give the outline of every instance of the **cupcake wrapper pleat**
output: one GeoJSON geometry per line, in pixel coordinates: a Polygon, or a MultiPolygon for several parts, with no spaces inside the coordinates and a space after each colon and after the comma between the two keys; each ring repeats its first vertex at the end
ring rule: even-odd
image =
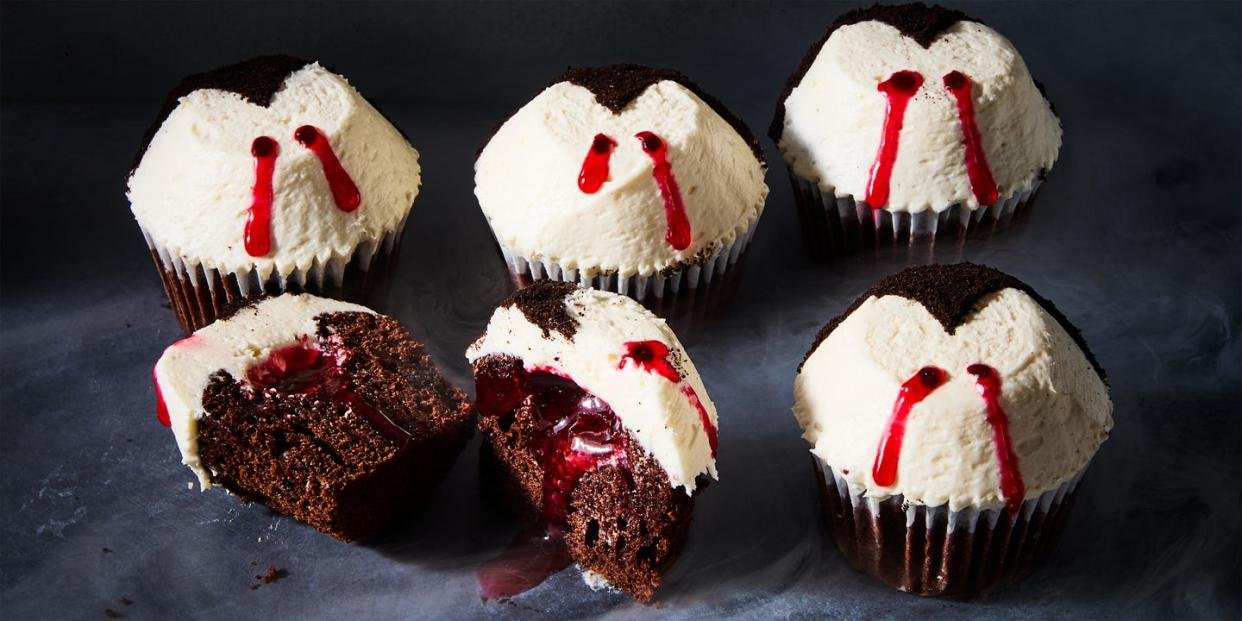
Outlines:
{"type": "Polygon", "coordinates": [[[175,254],[157,243],[144,228],[143,233],[173,310],[187,333],[208,325],[227,309],[245,299],[291,292],[305,292],[348,301],[363,302],[372,291],[389,282],[395,267],[405,223],[404,219],[396,229],[380,239],[360,244],[351,256],[336,258],[323,262],[317,260],[308,268],[285,273],[275,270],[265,276],[257,268],[241,271],[223,272],[175,254]]]}
{"type": "Polygon", "coordinates": [[[806,245],[815,254],[839,255],[863,248],[906,245],[915,246],[929,246],[947,238],[961,240],[967,237],[983,237],[1007,229],[1030,208],[1041,183],[1038,179],[1033,185],[994,204],[972,208],[959,204],[938,212],[929,209],[918,213],[898,212],[882,209],[876,210],[851,196],[837,197],[831,193],[824,193],[817,184],[789,173],[806,245]]]}
{"type": "Polygon", "coordinates": [[[1030,572],[1050,551],[1059,539],[1071,509],[1077,485],[1086,467],[1056,489],[1026,500],[1015,514],[1003,509],[950,511],[947,505],[931,507],[905,502],[901,495],[879,500],[853,488],[829,466],[815,457],[815,472],[821,491],[824,517],[840,552],[856,568],[900,590],[923,596],[970,597],[1030,572]]]}
{"type": "Polygon", "coordinates": [[[510,249],[497,239],[503,257],[512,275],[521,284],[544,279],[579,283],[584,286],[629,296],[643,302],[662,301],[686,295],[725,279],[727,273],[738,263],[750,242],[759,220],[757,216],[745,232],[737,236],[731,244],[724,246],[702,262],[669,272],[659,272],[645,276],[636,274],[628,277],[622,277],[615,273],[588,275],[586,270],[567,268],[554,261],[526,256],[510,249]]]}

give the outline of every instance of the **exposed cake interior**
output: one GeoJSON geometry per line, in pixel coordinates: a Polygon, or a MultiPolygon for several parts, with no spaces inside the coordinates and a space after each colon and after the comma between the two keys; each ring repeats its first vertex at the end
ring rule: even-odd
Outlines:
{"type": "Polygon", "coordinates": [[[542,579],[575,561],[597,585],[600,578],[643,601],[650,600],[686,539],[693,503],[691,495],[715,476],[716,412],[691,361],[668,326],[632,299],[563,283],[541,282],[521,290],[498,307],[485,333],[466,353],[473,365],[483,442],[484,472],[493,474],[503,493],[532,524],[501,557],[480,569],[484,597],[509,597],[537,585],[542,579]]]}
{"type": "MultiPolygon", "coordinates": [[[[423,348],[393,319],[372,313],[348,310],[313,314],[314,329],[277,345],[255,343],[255,356],[245,363],[225,363],[207,376],[199,394],[199,410],[186,411],[184,398],[195,390],[178,367],[195,366],[186,361],[206,363],[239,343],[201,333],[169,349],[177,355],[171,365],[156,365],[162,404],[167,394],[174,405],[167,409],[179,427],[192,427],[194,455],[185,455],[207,478],[203,486],[222,485],[246,500],[259,502],[346,541],[374,535],[401,513],[416,507],[445,474],[470,434],[471,409],[464,393],[443,381],[423,348]]],[[[264,315],[264,306],[275,299],[238,313],[264,315]]]]}
{"type": "Polygon", "coordinates": [[[512,549],[479,570],[484,597],[507,597],[523,592],[573,562],[643,601],[649,600],[659,586],[663,570],[672,562],[686,538],[693,498],[669,486],[667,474],[646,452],[632,442],[609,405],[553,369],[526,370],[520,360],[507,356],[487,356],[474,365],[481,428],[486,434],[487,463],[498,470],[506,498],[535,525],[519,534],[512,549]]]}

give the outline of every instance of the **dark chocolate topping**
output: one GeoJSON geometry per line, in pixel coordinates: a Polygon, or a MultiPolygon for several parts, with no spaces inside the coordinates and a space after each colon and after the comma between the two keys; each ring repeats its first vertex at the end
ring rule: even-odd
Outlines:
{"type": "Polygon", "coordinates": [[[520,289],[500,304],[501,307],[517,307],[527,320],[541,329],[545,337],[550,337],[552,331],[558,332],[571,341],[578,328],[578,322],[569,312],[563,300],[580,287],[573,283],[543,280],[520,289]]]}
{"type": "Polygon", "coordinates": [[[651,86],[665,80],[676,82],[692,92],[711,108],[735,130],[745,140],[760,163],[766,164],[758,140],[741,119],[731,112],[718,100],[704,91],[683,74],[675,70],[656,68],[634,64],[618,64],[598,67],[571,67],[555,82],[567,82],[585,88],[593,93],[597,102],[618,115],[651,86]]]}
{"type": "Polygon", "coordinates": [[[927,5],[920,3],[897,5],[876,5],[866,8],[852,10],[835,19],[823,36],[808,52],[786,83],[778,99],[777,110],[768,135],[779,144],[783,130],[785,111],[785,101],[807,73],[831,35],[840,27],[870,21],[877,21],[890,25],[925,48],[930,47],[938,37],[961,21],[981,22],[961,12],[936,5],[927,5]]]}
{"type": "Polygon", "coordinates": [[[236,93],[248,102],[265,107],[269,106],[276,93],[281,91],[286,77],[313,62],[285,55],[271,55],[258,57],[209,71],[188,76],[168,94],[158,115],[146,132],[141,146],[132,163],[131,172],[137,168],[150,143],[162,124],[178,105],[181,98],[197,90],[214,89],[236,93]]]}
{"type": "Polygon", "coordinates": [[[1106,379],[1104,371],[1088,347],[1080,332],[1050,301],[1036,293],[1030,286],[1014,277],[990,267],[969,263],[937,264],[913,267],[881,279],[854,301],[851,306],[822,328],[804,359],[803,363],[834,330],[843,321],[869,299],[891,295],[906,298],[919,303],[951,334],[971,316],[981,299],[991,293],[1010,288],[1022,291],[1031,297],[1062,326],[1082,351],[1101,379],[1106,379]]]}

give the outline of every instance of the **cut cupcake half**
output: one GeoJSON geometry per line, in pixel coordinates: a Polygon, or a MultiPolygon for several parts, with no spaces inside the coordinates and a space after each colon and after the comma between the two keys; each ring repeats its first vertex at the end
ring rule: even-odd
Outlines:
{"type": "Polygon", "coordinates": [[[471,433],[472,409],[464,393],[445,382],[422,347],[396,321],[361,306],[307,295],[285,295],[249,305],[168,347],[154,368],[159,418],[174,431],[185,464],[195,472],[204,490],[220,485],[247,501],[259,502],[347,542],[379,533],[401,514],[416,508],[446,473],[471,433]]]}
{"type": "Polygon", "coordinates": [[[496,310],[485,333],[468,350],[476,381],[480,431],[484,434],[483,460],[505,500],[516,507],[530,526],[504,555],[479,570],[484,598],[511,597],[537,585],[546,577],[575,562],[593,587],[606,583],[644,602],[651,599],[687,539],[695,494],[716,476],[716,411],[698,374],[673,332],[663,322],[630,298],[564,283],[541,282],[519,291],[496,310]]]}

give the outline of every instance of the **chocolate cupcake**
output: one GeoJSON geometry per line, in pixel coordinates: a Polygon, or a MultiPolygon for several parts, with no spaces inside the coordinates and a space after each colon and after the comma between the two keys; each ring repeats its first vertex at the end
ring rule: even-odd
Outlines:
{"type": "Polygon", "coordinates": [[[937,6],[907,4],[854,10],[839,17],[805,58],[784,89],[770,133],[786,160],[807,242],[814,251],[840,252],[863,246],[910,242],[945,234],[962,236],[971,231],[991,231],[1006,226],[1031,200],[1056,159],[1061,143],[1061,123],[1013,45],[997,32],[962,13],[937,6]]]}
{"type": "Polygon", "coordinates": [[[306,295],[287,294],[246,306],[168,347],[154,368],[159,419],[173,430],[185,464],[195,472],[203,490],[221,485],[245,500],[259,502],[345,541],[365,538],[387,527],[396,517],[419,506],[451,466],[471,432],[472,410],[465,394],[445,382],[424,350],[396,321],[358,305],[306,295]]]}
{"type": "Polygon", "coordinates": [[[924,595],[971,596],[1028,571],[1058,540],[1083,473],[1112,428],[1112,408],[1103,374],[1076,329],[1048,302],[1019,280],[991,268],[966,263],[916,267],[881,280],[822,330],[796,376],[794,413],[812,447],[828,525],[840,551],[855,567],[903,591],[924,595]]]}
{"type": "Polygon", "coordinates": [[[576,562],[592,589],[611,584],[642,601],[650,600],[686,541],[695,498],[716,475],[717,426],[715,409],[692,362],[666,323],[628,297],[545,280],[519,291],[496,310],[485,332],[466,352],[474,368],[485,469],[496,481],[501,497],[520,512],[530,526],[507,552],[479,570],[484,597],[510,597],[538,584],[548,575],[576,562]]]}
{"type": "Polygon", "coordinates": [[[128,180],[128,197],[178,319],[187,332],[209,324],[222,310],[237,300],[267,294],[305,291],[359,302],[392,271],[405,221],[421,183],[418,155],[398,130],[341,77],[310,61],[270,55],[188,77],[173,91],[147,135],[128,180]]]}
{"type": "Polygon", "coordinates": [[[482,150],[476,163],[476,194],[512,274],[520,284],[543,279],[573,282],[650,301],[680,296],[723,279],[745,250],[766,201],[765,166],[758,144],[740,120],[678,72],[634,65],[571,69],[503,123],[482,150]]]}

